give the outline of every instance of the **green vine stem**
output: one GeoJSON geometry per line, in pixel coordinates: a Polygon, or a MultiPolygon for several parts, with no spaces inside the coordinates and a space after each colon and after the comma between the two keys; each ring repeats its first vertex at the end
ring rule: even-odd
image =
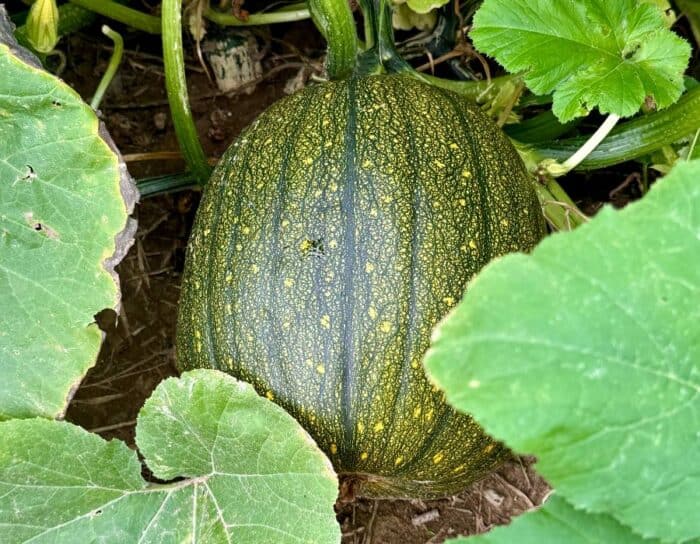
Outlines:
{"type": "Polygon", "coordinates": [[[508,124],[503,127],[504,131],[512,138],[524,143],[535,143],[556,140],[576,126],[581,122],[582,118],[577,118],[564,124],[560,123],[551,110],[547,109],[541,113],[518,123],[508,124]]]}
{"type": "Polygon", "coordinates": [[[90,104],[93,109],[97,110],[105,93],[115,74],[121,62],[124,47],[123,40],[120,34],[113,30],[108,25],[103,25],[101,29],[103,34],[110,38],[114,44],[114,49],[106,70],[95,92],[90,104]]]}
{"type": "Polygon", "coordinates": [[[687,160],[691,160],[700,158],[700,147],[699,143],[700,135],[700,128],[698,128],[695,133],[690,145],[687,156],[687,160]]]}
{"type": "MultiPolygon", "coordinates": [[[[161,34],[161,21],[159,17],[153,16],[117,3],[111,0],[70,0],[71,3],[90,11],[123,23],[137,29],[153,34],[161,34]]],[[[244,21],[233,15],[209,9],[204,12],[204,17],[221,26],[253,26],[298,21],[310,18],[310,11],[302,4],[295,4],[273,12],[252,14],[244,21]]]]}
{"type": "Polygon", "coordinates": [[[349,4],[346,0],[309,0],[309,7],[314,23],[326,40],[327,46],[326,68],[331,79],[340,79],[349,75],[355,70],[357,64],[358,42],[354,19],[349,4]]]}
{"type": "Polygon", "coordinates": [[[137,187],[142,198],[147,198],[162,194],[171,193],[191,189],[197,189],[201,187],[190,173],[175,174],[146,178],[137,180],[137,187]]]}
{"type": "Polygon", "coordinates": [[[538,197],[545,217],[548,223],[557,231],[565,231],[574,229],[589,220],[580,210],[552,176],[545,173],[541,173],[534,185],[538,197]]]}
{"type": "Polygon", "coordinates": [[[70,0],[71,3],[91,11],[125,24],[139,30],[153,34],[160,34],[161,30],[161,22],[159,18],[128,7],[115,2],[111,0],[70,0]]]}
{"type": "Polygon", "coordinates": [[[375,45],[375,54],[384,68],[389,72],[395,72],[404,74],[436,87],[452,91],[475,103],[486,103],[495,98],[503,88],[508,86],[517,87],[523,84],[522,76],[517,74],[511,74],[498,77],[485,81],[462,81],[450,80],[418,72],[400,56],[395,46],[392,22],[392,6],[388,0],[361,0],[360,5],[366,20],[370,21],[370,27],[375,31],[370,35],[366,37],[367,42],[375,45]]]}
{"type": "Polygon", "coordinates": [[[311,16],[309,9],[298,6],[294,9],[281,9],[277,11],[266,13],[254,13],[249,15],[246,20],[242,20],[229,13],[224,13],[210,8],[204,11],[204,17],[209,20],[222,26],[252,26],[291,22],[307,19],[311,16]]]}
{"type": "Polygon", "coordinates": [[[204,184],[209,178],[211,170],[201,145],[191,113],[189,103],[185,74],[181,19],[181,0],[162,0],[162,33],[163,55],[167,94],[174,126],[179,145],[186,163],[199,183],[204,184]]]}
{"type": "MultiPolygon", "coordinates": [[[[591,170],[611,166],[622,162],[639,158],[673,142],[689,136],[700,126],[700,86],[688,90],[675,104],[663,110],[645,115],[617,125],[603,142],[577,166],[575,170],[591,170]]],[[[563,160],[568,157],[586,141],[587,137],[578,137],[558,141],[533,144],[532,151],[541,158],[563,160]]]]}
{"type": "Polygon", "coordinates": [[[488,102],[495,98],[504,87],[509,86],[517,87],[523,84],[522,76],[515,74],[511,74],[495,77],[489,80],[471,81],[463,81],[449,80],[411,70],[407,73],[412,76],[434,86],[455,92],[468,100],[479,104],[488,102]]]}
{"type": "Polygon", "coordinates": [[[374,9],[371,4],[372,0],[358,0],[358,4],[363,15],[363,30],[364,50],[369,50],[375,46],[376,38],[374,15],[374,9]]]}

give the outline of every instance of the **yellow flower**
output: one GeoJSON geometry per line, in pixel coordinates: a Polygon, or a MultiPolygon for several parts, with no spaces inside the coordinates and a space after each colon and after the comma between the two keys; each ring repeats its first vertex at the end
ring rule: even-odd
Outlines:
{"type": "Polygon", "coordinates": [[[44,53],[48,53],[53,50],[58,40],[58,22],[59,14],[55,0],[36,0],[31,6],[27,20],[27,37],[31,44],[37,52],[44,53]]]}

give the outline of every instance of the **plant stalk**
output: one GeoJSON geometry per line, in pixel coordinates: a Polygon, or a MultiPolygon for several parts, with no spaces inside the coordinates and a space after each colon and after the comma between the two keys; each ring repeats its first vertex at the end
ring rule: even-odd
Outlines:
{"type": "Polygon", "coordinates": [[[700,133],[700,128],[696,130],[696,131],[692,140],[688,151],[687,160],[691,160],[695,159],[700,158],[700,147],[699,143],[700,133]]]}
{"type": "Polygon", "coordinates": [[[106,70],[95,92],[90,104],[94,111],[98,109],[104,95],[121,63],[124,47],[123,40],[120,34],[113,30],[108,25],[103,25],[101,29],[103,34],[110,38],[114,44],[113,52],[111,56],[106,70]]]}
{"type": "Polygon", "coordinates": [[[221,26],[252,26],[291,22],[307,19],[311,16],[309,9],[303,8],[284,10],[266,13],[254,13],[249,15],[246,20],[242,20],[229,13],[224,13],[210,8],[204,11],[204,17],[209,20],[221,26]]]}
{"type": "Polygon", "coordinates": [[[181,21],[181,0],[162,0],[162,32],[163,58],[165,70],[166,87],[173,123],[180,148],[186,163],[199,183],[204,185],[212,172],[201,146],[189,105],[188,93],[186,84],[181,21]]]}
{"type": "Polygon", "coordinates": [[[91,11],[125,24],[139,30],[152,34],[161,34],[161,22],[159,18],[128,7],[115,2],[111,0],[70,0],[71,3],[91,11]]]}
{"type": "Polygon", "coordinates": [[[392,12],[391,3],[387,0],[360,0],[365,18],[371,21],[370,26],[375,30],[367,39],[368,43],[375,43],[376,54],[384,68],[389,72],[402,73],[428,84],[455,92],[470,101],[477,103],[486,103],[493,99],[499,92],[501,88],[507,85],[522,85],[522,76],[518,74],[511,74],[494,78],[488,81],[460,81],[450,80],[418,72],[400,56],[395,46],[391,16],[392,12]]]}
{"type": "Polygon", "coordinates": [[[358,42],[354,19],[349,4],[346,0],[309,0],[309,6],[313,21],[326,40],[328,45],[327,49],[326,66],[330,79],[340,79],[349,75],[354,71],[357,64],[358,42]]]}
{"type": "Polygon", "coordinates": [[[137,187],[142,198],[150,197],[162,194],[172,193],[184,190],[202,188],[189,172],[180,174],[176,174],[153,177],[137,180],[137,187]]]}
{"type": "Polygon", "coordinates": [[[575,168],[596,148],[611,131],[620,119],[619,115],[610,113],[601,125],[581,147],[562,164],[562,165],[567,172],[575,168]]]}
{"type": "MultiPolygon", "coordinates": [[[[603,142],[574,169],[578,170],[592,170],[614,165],[626,161],[640,158],[664,146],[693,134],[700,125],[700,85],[689,90],[674,104],[662,110],[635,118],[617,125],[603,142]]],[[[585,142],[585,136],[551,142],[541,142],[533,145],[532,151],[540,158],[563,160],[569,156],[585,142]]]]}
{"type": "Polygon", "coordinates": [[[541,204],[544,216],[549,224],[557,231],[568,231],[573,229],[588,221],[588,219],[580,210],[552,176],[545,173],[540,177],[542,181],[538,180],[534,184],[536,192],[541,204]]]}

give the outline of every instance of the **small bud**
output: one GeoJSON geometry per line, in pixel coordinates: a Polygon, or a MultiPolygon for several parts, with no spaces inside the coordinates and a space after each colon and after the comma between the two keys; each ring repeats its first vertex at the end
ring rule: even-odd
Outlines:
{"type": "Polygon", "coordinates": [[[58,40],[58,24],[59,12],[55,0],[36,0],[31,6],[27,20],[27,36],[30,42],[36,51],[42,53],[48,53],[53,50],[58,40]]]}

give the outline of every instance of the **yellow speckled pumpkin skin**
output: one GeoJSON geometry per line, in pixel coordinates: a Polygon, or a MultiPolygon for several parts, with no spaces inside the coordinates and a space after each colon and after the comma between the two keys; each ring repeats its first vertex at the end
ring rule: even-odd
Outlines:
{"type": "Polygon", "coordinates": [[[485,434],[470,417],[453,411],[426,379],[421,362],[435,324],[459,301],[470,278],[495,255],[532,248],[546,232],[540,208],[520,158],[500,130],[477,110],[453,94],[398,75],[367,77],[313,86],[280,101],[263,113],[229,149],[207,185],[191,237],[181,300],[177,348],[180,368],[214,367],[252,383],[259,392],[286,408],[312,435],[340,473],[351,477],[360,496],[433,497],[456,493],[497,465],[507,452],[485,434]]]}

